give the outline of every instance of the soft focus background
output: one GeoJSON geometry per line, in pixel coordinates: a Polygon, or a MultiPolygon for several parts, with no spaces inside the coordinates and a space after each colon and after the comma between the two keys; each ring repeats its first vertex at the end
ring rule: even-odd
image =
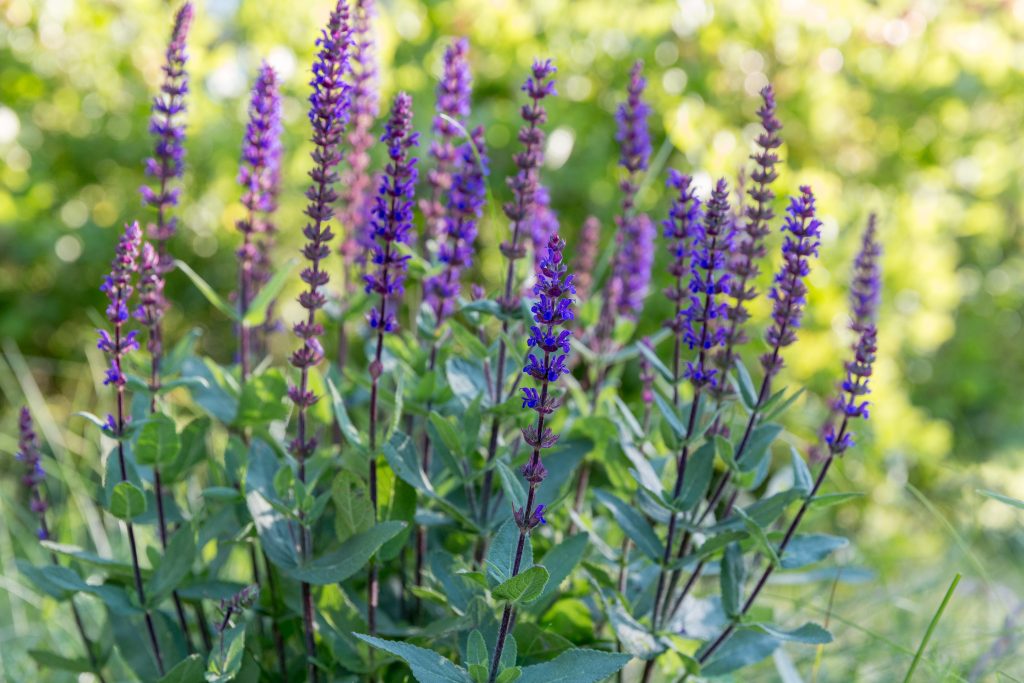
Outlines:
{"type": "MultiPolygon", "coordinates": [[[[821,263],[813,271],[808,327],[789,359],[788,376],[825,394],[840,370],[850,261],[869,211],[877,211],[886,251],[884,303],[870,433],[831,476],[834,490],[861,491],[863,498],[812,524],[840,527],[856,539],[833,595],[814,583],[792,607],[830,624],[838,641],[821,652],[793,647],[740,680],[893,681],[901,678],[954,571],[966,574],[928,652],[918,681],[1024,680],[1024,516],[976,494],[983,487],[1024,498],[1024,335],[1022,331],[1024,194],[1024,2],[949,0],[728,1],[458,0],[425,3],[387,0],[379,6],[378,37],[385,100],[401,88],[413,92],[419,129],[427,134],[442,50],[451,36],[469,36],[475,79],[473,122],[485,124],[493,159],[492,190],[502,202],[518,123],[518,87],[533,56],[551,56],[559,67],[544,177],[569,242],[588,213],[601,217],[609,241],[618,197],[613,115],[633,59],[646,61],[654,141],[681,170],[700,169],[703,188],[719,174],[732,179],[751,151],[759,89],[771,80],[777,91],[784,128],[779,195],[811,183],[826,224],[821,263]],[[791,662],[800,677],[786,677],[791,662]]],[[[145,129],[174,5],[152,0],[0,0],[0,454],[15,451],[14,407],[27,400],[43,423],[43,435],[71,489],[52,493],[64,515],[57,531],[70,536],[97,525],[73,483],[98,468],[96,451],[70,413],[93,404],[97,365],[91,333],[103,300],[97,289],[123,222],[144,217],[137,190],[151,143],[145,129]]],[[[248,88],[262,58],[275,65],[286,81],[287,187],[278,221],[284,232],[280,260],[292,255],[300,241],[302,190],[308,165],[305,102],[314,35],[328,14],[327,2],[199,0],[190,45],[192,82],[182,231],[171,248],[224,293],[233,287],[239,191],[235,179],[248,88]]],[[[34,670],[25,650],[69,638],[64,617],[46,621],[49,633],[36,630],[56,607],[39,599],[18,575],[12,560],[34,542],[5,458],[0,463],[0,679],[27,680],[34,670]]],[[[230,328],[177,272],[169,281],[171,338],[195,326],[205,329],[205,350],[228,361],[230,328]]],[[[481,275],[494,291],[505,224],[494,214],[481,233],[481,275]]],[[[823,411],[820,397],[810,397],[794,415],[793,431],[810,437],[823,411]]],[[[662,175],[652,179],[640,203],[660,220],[666,205],[662,175]]],[[[653,294],[646,319],[652,331],[668,308],[653,294]]]]}

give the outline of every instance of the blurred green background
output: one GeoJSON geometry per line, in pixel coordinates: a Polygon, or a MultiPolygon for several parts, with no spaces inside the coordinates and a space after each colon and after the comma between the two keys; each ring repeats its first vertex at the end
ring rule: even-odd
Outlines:
{"type": "MultiPolygon", "coordinates": [[[[486,124],[495,197],[504,200],[518,122],[519,85],[533,56],[551,56],[559,67],[559,96],[551,104],[545,181],[569,242],[588,213],[600,217],[609,240],[618,198],[613,115],[633,59],[646,60],[655,148],[668,140],[671,166],[694,171],[705,188],[720,174],[732,179],[751,151],[759,89],[769,81],[776,87],[784,130],[779,195],[811,183],[825,224],[821,263],[815,266],[807,328],[789,358],[787,377],[827,394],[845,352],[846,282],[859,233],[870,211],[879,212],[886,275],[871,425],[831,479],[836,489],[863,491],[863,500],[816,524],[841,527],[855,536],[855,548],[841,560],[874,573],[869,581],[839,585],[829,617],[838,641],[823,652],[788,650],[805,680],[888,681],[901,676],[954,570],[967,574],[928,654],[922,680],[1024,680],[1023,518],[975,492],[986,487],[1024,498],[1024,383],[1022,223],[1024,219],[1024,1],[813,0],[633,2],[578,0],[457,0],[425,3],[391,0],[380,3],[377,31],[384,103],[400,88],[414,93],[417,126],[427,136],[442,51],[452,36],[469,36],[475,83],[472,123],[486,124]]],[[[97,289],[122,223],[145,218],[137,190],[151,145],[146,128],[174,5],[152,0],[0,0],[0,453],[15,451],[14,407],[28,398],[52,427],[44,435],[64,468],[95,470],[95,449],[66,427],[70,413],[95,404],[92,326],[103,301],[97,289]]],[[[248,88],[261,59],[269,59],[285,80],[286,186],[278,221],[283,233],[280,260],[292,255],[300,242],[302,189],[309,164],[305,109],[314,36],[330,11],[328,2],[199,0],[190,44],[192,78],[182,228],[171,249],[224,293],[233,289],[239,194],[235,179],[248,88]]],[[[12,558],[25,552],[30,524],[10,504],[0,525],[0,677],[22,671],[22,656],[10,648],[56,637],[34,632],[32,610],[46,609],[17,575],[12,558]]],[[[172,337],[195,325],[206,329],[204,350],[223,361],[230,360],[229,326],[177,272],[168,283],[172,337]]],[[[505,224],[494,215],[481,229],[481,276],[494,291],[505,224]]],[[[667,203],[660,176],[648,186],[640,204],[660,221],[667,203]]],[[[822,413],[821,400],[811,399],[796,418],[793,431],[810,437],[822,413]]],[[[797,607],[818,619],[829,610],[829,595],[810,587],[797,607]]],[[[653,295],[644,327],[655,330],[668,309],[653,295]]],[[[764,665],[756,680],[777,680],[779,662],[764,665]]]]}

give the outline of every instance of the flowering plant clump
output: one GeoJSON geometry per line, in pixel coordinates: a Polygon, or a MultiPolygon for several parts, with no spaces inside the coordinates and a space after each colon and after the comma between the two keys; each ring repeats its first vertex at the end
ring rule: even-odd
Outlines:
{"type": "Polygon", "coordinates": [[[642,61],[622,66],[623,98],[608,123],[617,127],[614,210],[571,226],[557,173],[545,166],[546,132],[557,70],[550,59],[535,59],[519,92],[521,127],[509,152],[474,117],[471,68],[484,52],[461,37],[447,43],[432,107],[415,100],[425,122],[433,111],[421,185],[413,97],[399,91],[376,131],[381,89],[374,53],[374,2],[338,0],[315,44],[308,123],[311,148],[304,215],[284,215],[286,81],[266,62],[255,70],[241,146],[236,202],[237,286],[231,303],[169,247],[184,199],[186,35],[205,19],[185,3],[176,15],[150,129],[158,139],[143,197],[156,216],[145,238],[136,221],[125,226],[101,289],[108,299],[97,346],[105,357],[101,418],[83,411],[102,454],[94,493],[118,539],[81,548],[61,520],[68,516],[28,408],[18,415],[17,458],[27,511],[47,556],[41,565],[19,561],[20,572],[44,595],[69,604],[83,658],[43,652],[38,659],[106,681],[347,680],[494,683],[669,681],[725,676],[768,657],[784,643],[825,645],[832,635],[816,622],[790,627],[759,596],[794,579],[780,575],[824,562],[847,541],[833,535],[801,533],[836,461],[855,447],[854,426],[867,419],[878,340],[882,252],[874,216],[863,234],[850,288],[852,346],[814,444],[783,430],[800,392],[782,386],[812,309],[817,262],[826,250],[818,199],[804,184],[782,210],[775,202],[783,142],[774,89],[764,88],[749,178],[733,196],[725,178],[706,186],[701,168],[664,169],[670,150],[652,155],[660,118],[650,100],[642,61]],[[204,348],[163,319],[183,274],[237,333],[227,349],[204,348]],[[287,358],[274,342],[275,319],[286,319],[295,335],[287,358]],[[294,308],[276,304],[287,287],[299,292],[294,308]],[[489,176],[503,162],[512,169],[504,185],[489,176]],[[284,245],[301,241],[302,269],[284,245]]]}

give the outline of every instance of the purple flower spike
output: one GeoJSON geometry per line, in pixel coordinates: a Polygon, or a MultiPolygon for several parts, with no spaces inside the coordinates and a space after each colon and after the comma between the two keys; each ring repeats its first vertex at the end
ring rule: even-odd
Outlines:
{"type": "Polygon", "coordinates": [[[134,291],[134,277],[138,270],[137,262],[141,240],[141,232],[137,222],[127,225],[119,241],[111,267],[111,273],[106,276],[100,290],[105,293],[109,301],[106,311],[106,316],[112,327],[113,335],[107,330],[98,330],[99,340],[97,347],[107,355],[110,363],[104,384],[112,384],[118,387],[124,387],[126,379],[121,369],[121,361],[124,354],[139,349],[135,330],[124,334],[124,326],[129,322],[129,303],[134,291]]]}
{"type": "Polygon", "coordinates": [[[140,190],[144,203],[156,210],[156,222],[148,226],[148,235],[156,241],[161,270],[165,272],[170,268],[171,259],[167,252],[166,243],[176,233],[178,218],[169,214],[170,208],[178,203],[180,188],[172,187],[172,182],[181,178],[184,168],[184,125],[182,119],[186,110],[185,97],[189,91],[186,44],[188,33],[193,17],[192,2],[186,2],[177,12],[163,67],[164,76],[159,95],[154,98],[149,132],[156,138],[154,156],[146,160],[146,174],[155,180],[155,187],[143,186],[140,190]]]}
{"type": "Polygon", "coordinates": [[[365,276],[366,292],[380,294],[380,305],[372,310],[368,317],[369,326],[380,334],[396,331],[398,326],[393,310],[395,299],[404,292],[404,282],[409,256],[400,254],[397,245],[408,244],[413,220],[413,200],[417,175],[417,159],[410,156],[410,149],[418,145],[418,134],[412,131],[412,97],[406,93],[399,93],[395,98],[390,117],[381,140],[387,147],[389,160],[376,197],[376,204],[371,224],[372,236],[375,241],[372,254],[373,271],[365,276]]]}
{"type": "Polygon", "coordinates": [[[689,299],[688,286],[686,282],[689,271],[688,261],[689,251],[688,242],[698,230],[703,217],[701,201],[697,198],[691,177],[683,174],[674,169],[670,169],[667,187],[675,193],[667,219],[663,221],[663,236],[667,241],[672,260],[669,265],[668,270],[673,279],[673,284],[664,290],[665,296],[676,305],[677,314],[665,324],[679,335],[683,334],[684,320],[679,314],[683,309],[684,303],[689,299]]]}
{"type": "Polygon", "coordinates": [[[541,127],[547,120],[547,113],[542,103],[545,98],[556,94],[553,77],[557,70],[549,59],[535,61],[531,69],[531,74],[520,89],[527,94],[531,102],[522,106],[521,115],[526,125],[519,130],[518,139],[523,146],[522,150],[514,155],[513,160],[518,170],[507,182],[513,194],[513,200],[503,206],[504,213],[512,223],[512,240],[501,243],[501,251],[509,261],[506,279],[505,292],[500,301],[507,310],[515,309],[519,304],[519,298],[513,290],[514,261],[525,257],[526,250],[519,242],[523,229],[535,210],[539,181],[539,170],[543,160],[545,134],[541,127]]]}
{"type": "Polygon", "coordinates": [[[468,61],[468,41],[463,38],[452,42],[445,51],[443,73],[437,89],[437,114],[433,121],[432,131],[435,137],[430,146],[429,154],[434,161],[434,167],[426,174],[431,190],[429,199],[420,200],[420,208],[425,218],[426,234],[434,239],[439,238],[444,230],[448,204],[444,197],[451,189],[453,180],[452,176],[458,153],[454,140],[465,131],[465,122],[470,113],[471,79],[468,61]]]}
{"type": "Polygon", "coordinates": [[[795,342],[797,330],[800,326],[807,293],[806,278],[810,271],[810,258],[818,255],[821,222],[815,218],[815,199],[810,187],[802,186],[800,196],[791,199],[783,229],[788,232],[782,248],[784,264],[776,275],[769,297],[774,302],[772,315],[773,323],[766,332],[766,339],[772,351],[761,356],[761,363],[766,375],[775,375],[783,366],[781,349],[795,342]]]}
{"type": "Polygon", "coordinates": [[[728,264],[734,283],[731,294],[732,302],[728,313],[730,322],[727,333],[726,347],[718,354],[717,365],[726,372],[730,369],[735,355],[735,347],[745,342],[747,337],[741,326],[751,317],[745,305],[757,297],[757,292],[752,283],[760,272],[758,261],[766,255],[765,238],[770,232],[770,224],[775,215],[771,205],[776,196],[770,185],[779,177],[775,168],[779,161],[777,150],[783,144],[778,132],[783,128],[776,116],[776,105],[774,93],[770,85],[761,90],[763,105],[757,112],[763,129],[757,138],[758,151],[751,157],[755,163],[755,168],[751,175],[752,184],[747,193],[753,203],[745,208],[745,221],[739,233],[736,246],[728,264]]]}
{"type": "Polygon", "coordinates": [[[460,277],[463,271],[472,264],[474,242],[477,232],[477,226],[486,198],[486,178],[489,172],[483,128],[479,127],[472,132],[472,141],[464,143],[459,149],[449,201],[449,206],[437,259],[444,265],[442,272],[425,280],[424,284],[425,298],[433,310],[439,323],[453,312],[460,289],[460,277]]]}
{"type": "Polygon", "coordinates": [[[852,315],[851,328],[859,334],[874,321],[880,300],[881,276],[879,261],[881,247],[877,240],[876,215],[871,213],[862,240],[861,249],[855,260],[853,280],[851,286],[851,307],[852,315]]]}
{"type": "Polygon", "coordinates": [[[309,202],[305,212],[309,219],[302,232],[308,241],[301,252],[309,264],[301,273],[301,278],[309,287],[298,296],[299,304],[308,311],[306,318],[293,326],[293,331],[303,344],[290,358],[291,364],[302,371],[300,385],[289,390],[289,396],[298,407],[298,436],[291,444],[291,451],[301,460],[310,455],[316,447],[316,439],[306,435],[305,410],[319,398],[307,387],[308,369],[320,363],[325,355],[319,338],[323,333],[323,327],[316,319],[316,311],[325,305],[326,298],[322,290],[329,281],[329,274],[321,268],[321,261],[330,254],[329,243],[334,236],[330,226],[338,196],[334,188],[338,181],[337,167],[341,160],[340,145],[349,114],[351,87],[342,80],[346,72],[350,40],[349,13],[345,0],[339,0],[317,43],[319,51],[314,63],[309,117],[313,130],[313,168],[310,172],[312,183],[306,193],[309,202]]]}
{"type": "MultiPolygon", "coordinates": [[[[346,158],[347,165],[341,177],[341,198],[339,204],[339,220],[346,234],[339,250],[348,268],[356,264],[365,265],[366,255],[373,244],[365,238],[369,232],[367,228],[372,206],[373,178],[369,172],[370,158],[369,152],[375,141],[372,129],[379,113],[378,75],[372,31],[372,20],[375,14],[374,0],[358,0],[355,7],[352,35],[351,83],[351,124],[347,135],[348,151],[346,158]]],[[[348,277],[345,285],[352,287],[356,279],[348,277]]]]}
{"type": "Polygon", "coordinates": [[[31,511],[39,517],[38,539],[46,540],[50,537],[45,518],[45,513],[48,507],[42,492],[42,483],[45,477],[45,472],[42,466],[42,455],[39,449],[37,436],[34,430],[31,415],[27,407],[23,407],[20,412],[19,419],[19,447],[16,453],[16,459],[24,464],[24,474],[22,478],[22,486],[29,491],[31,511]]]}
{"type": "Polygon", "coordinates": [[[697,359],[688,363],[684,374],[697,388],[708,384],[713,388],[719,385],[716,370],[708,368],[707,352],[725,343],[725,329],[720,325],[728,307],[722,298],[730,293],[731,277],[725,269],[726,258],[730,250],[733,237],[733,228],[729,216],[728,185],[725,179],[720,179],[713,191],[702,223],[693,224],[690,272],[690,306],[682,312],[683,322],[683,341],[692,349],[698,349],[697,359]]]}
{"type": "Polygon", "coordinates": [[[616,219],[618,230],[616,251],[609,291],[609,300],[602,311],[603,329],[610,332],[616,313],[635,320],[642,310],[650,282],[653,257],[654,226],[648,215],[635,212],[636,197],[639,187],[639,174],[647,169],[651,151],[648,121],[651,111],[650,107],[642,98],[646,83],[642,75],[644,63],[638,60],[631,69],[627,100],[619,106],[616,115],[618,130],[616,137],[621,149],[620,163],[628,173],[619,185],[623,194],[621,213],[616,219]]]}
{"type": "MultiPolygon", "coordinates": [[[[521,471],[532,489],[543,480],[547,472],[541,461],[541,450],[553,447],[559,438],[545,424],[545,420],[559,405],[559,401],[550,394],[550,385],[569,372],[566,362],[570,349],[571,331],[565,328],[574,318],[572,297],[576,292],[573,279],[563,259],[564,241],[556,234],[549,239],[545,257],[538,269],[533,294],[538,298],[531,308],[534,324],[530,329],[528,359],[523,372],[537,380],[541,391],[531,388],[523,388],[523,407],[535,411],[538,417],[535,425],[522,429],[525,442],[533,447],[533,454],[521,471]]],[[[544,506],[538,506],[537,517],[530,517],[527,511],[518,522],[522,528],[531,528],[543,522],[542,511],[544,506]]]]}

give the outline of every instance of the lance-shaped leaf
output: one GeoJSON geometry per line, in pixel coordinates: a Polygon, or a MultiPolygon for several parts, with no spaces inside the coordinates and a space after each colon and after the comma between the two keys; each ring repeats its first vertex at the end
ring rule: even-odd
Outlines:
{"type": "Polygon", "coordinates": [[[508,579],[492,590],[492,595],[495,599],[517,603],[529,603],[541,595],[549,579],[549,572],[542,566],[536,565],[508,579]]]}
{"type": "Polygon", "coordinates": [[[315,585],[326,585],[343,581],[362,569],[373,555],[382,545],[400,532],[406,527],[406,523],[397,521],[381,522],[367,531],[354,535],[343,543],[335,550],[292,568],[285,568],[284,572],[294,579],[315,585]]]}
{"type": "Polygon", "coordinates": [[[374,647],[394,655],[404,660],[410,667],[414,676],[419,683],[475,683],[466,670],[456,665],[438,653],[433,651],[403,642],[387,640],[363,634],[355,633],[355,637],[374,647]]]}

